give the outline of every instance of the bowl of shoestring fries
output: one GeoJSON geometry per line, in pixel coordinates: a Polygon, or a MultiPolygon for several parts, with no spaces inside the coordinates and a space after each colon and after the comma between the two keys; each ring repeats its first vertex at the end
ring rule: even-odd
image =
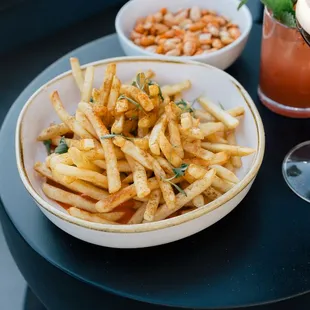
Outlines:
{"type": "Polygon", "coordinates": [[[239,82],[225,72],[208,65],[195,62],[171,61],[146,57],[122,57],[95,62],[81,67],[78,58],[70,58],[72,70],[56,77],[41,87],[29,98],[19,116],[16,133],[16,153],[18,170],[25,187],[44,214],[58,227],[77,238],[97,245],[120,248],[138,248],[158,245],[178,240],[203,230],[221,219],[236,207],[248,192],[259,170],[263,158],[265,145],[263,125],[255,104],[239,82]]]}

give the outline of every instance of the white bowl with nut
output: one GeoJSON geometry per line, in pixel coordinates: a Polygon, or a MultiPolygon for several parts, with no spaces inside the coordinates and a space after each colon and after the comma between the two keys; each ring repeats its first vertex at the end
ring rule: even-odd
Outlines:
{"type": "Polygon", "coordinates": [[[126,55],[131,56],[154,56],[166,59],[182,59],[203,62],[224,70],[234,63],[241,54],[247,42],[252,25],[252,17],[248,8],[244,6],[238,10],[239,0],[168,0],[131,0],[121,8],[116,18],[115,25],[120,43],[126,55]]]}
{"type": "Polygon", "coordinates": [[[18,172],[26,188],[44,214],[62,230],[80,239],[97,245],[120,248],[135,248],[153,246],[172,242],[194,234],[214,224],[234,209],[247,194],[259,170],[264,154],[264,131],[261,119],[253,101],[241,85],[228,74],[211,66],[196,62],[169,61],[152,57],[124,57],[99,61],[80,67],[77,59],[71,59],[72,70],[64,73],[45,84],[29,98],[19,116],[16,132],[16,151],[18,172]]]}

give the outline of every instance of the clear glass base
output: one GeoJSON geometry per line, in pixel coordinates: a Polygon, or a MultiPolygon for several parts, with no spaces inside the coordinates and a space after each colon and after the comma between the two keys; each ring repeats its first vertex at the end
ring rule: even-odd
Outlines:
{"type": "Polygon", "coordinates": [[[294,147],[287,155],[284,160],[282,168],[283,175],[285,180],[294,193],[306,201],[310,203],[310,141],[306,141],[294,147]]]}
{"type": "Polygon", "coordinates": [[[276,113],[287,117],[296,118],[310,118],[310,108],[297,108],[284,105],[273,100],[264,94],[260,87],[258,87],[258,95],[260,99],[260,100],[267,108],[276,113]]]}

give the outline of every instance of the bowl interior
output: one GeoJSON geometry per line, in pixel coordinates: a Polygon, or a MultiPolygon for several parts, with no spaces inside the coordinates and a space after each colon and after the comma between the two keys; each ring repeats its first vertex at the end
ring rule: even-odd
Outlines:
{"type": "Polygon", "coordinates": [[[131,0],[121,10],[117,18],[117,23],[128,39],[129,36],[134,27],[136,20],[140,17],[146,16],[155,13],[165,6],[169,11],[176,12],[180,9],[191,7],[195,5],[207,9],[214,10],[220,14],[231,20],[232,23],[238,24],[242,33],[243,33],[249,29],[251,22],[249,15],[245,7],[237,10],[240,1],[234,0],[194,0],[190,1],[186,0],[168,0],[170,1],[162,0],[131,0]]]}
{"type": "MultiPolygon", "coordinates": [[[[152,69],[156,74],[155,80],[161,85],[175,83],[188,79],[192,81],[192,88],[184,93],[184,99],[193,100],[199,96],[204,95],[213,101],[222,105],[226,109],[242,105],[245,109],[245,115],[242,119],[236,133],[237,141],[239,145],[251,147],[257,149],[262,138],[257,119],[257,113],[252,105],[247,102],[251,100],[239,84],[234,79],[224,72],[210,66],[198,63],[182,63],[152,59],[119,58],[114,60],[117,64],[117,75],[123,82],[130,81],[138,71],[152,69]]],[[[49,100],[49,95],[54,89],[58,91],[65,107],[69,113],[74,114],[81,96],[70,71],[54,79],[42,87],[29,99],[20,116],[20,129],[17,133],[17,137],[20,141],[21,156],[23,163],[18,163],[25,174],[27,181],[35,192],[52,206],[63,213],[68,213],[56,203],[45,196],[41,188],[43,179],[36,174],[33,168],[36,161],[44,161],[46,157],[46,149],[42,142],[37,142],[36,138],[42,130],[54,122],[60,122],[49,100]]],[[[94,62],[95,70],[94,87],[100,88],[108,61],[94,62]]],[[[250,170],[257,159],[258,154],[254,154],[243,159],[243,167],[237,172],[238,178],[243,179],[250,170]]]]}

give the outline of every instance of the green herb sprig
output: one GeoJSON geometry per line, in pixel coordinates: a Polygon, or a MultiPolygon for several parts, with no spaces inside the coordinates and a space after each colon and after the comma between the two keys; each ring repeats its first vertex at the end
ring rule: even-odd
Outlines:
{"type": "Polygon", "coordinates": [[[163,178],[161,179],[166,182],[167,182],[177,189],[178,191],[186,196],[187,196],[186,192],[180,187],[176,184],[172,182],[171,181],[176,178],[183,176],[184,176],[185,172],[187,169],[189,165],[185,163],[184,163],[178,168],[172,168],[174,175],[170,178],[167,179],[163,178]]]}
{"type": "Polygon", "coordinates": [[[125,99],[132,103],[133,104],[138,108],[136,109],[142,110],[143,110],[143,109],[139,103],[138,102],[123,94],[119,96],[117,100],[125,99]]]}
{"type": "Polygon", "coordinates": [[[100,139],[111,139],[119,136],[120,137],[121,137],[127,140],[132,141],[134,138],[127,137],[122,134],[106,134],[108,135],[101,136],[100,139]]]}
{"type": "Polygon", "coordinates": [[[183,99],[180,100],[174,103],[182,110],[182,113],[188,112],[193,113],[194,111],[194,110],[191,105],[190,105],[183,99]]]}
{"type": "Polygon", "coordinates": [[[43,141],[43,143],[46,148],[48,155],[52,154],[51,153],[51,148],[52,142],[50,138],[49,140],[47,140],[43,141]]]}
{"type": "MultiPolygon", "coordinates": [[[[296,17],[294,7],[296,0],[261,0],[261,1],[272,13],[274,18],[278,20],[285,25],[289,27],[296,27],[296,17]]],[[[238,8],[239,9],[245,4],[249,1],[247,0],[242,0],[239,5],[238,8]]]]}
{"type": "Polygon", "coordinates": [[[55,152],[56,154],[60,154],[67,153],[68,151],[68,146],[66,142],[65,137],[61,137],[59,145],[55,148],[55,152]]]}

